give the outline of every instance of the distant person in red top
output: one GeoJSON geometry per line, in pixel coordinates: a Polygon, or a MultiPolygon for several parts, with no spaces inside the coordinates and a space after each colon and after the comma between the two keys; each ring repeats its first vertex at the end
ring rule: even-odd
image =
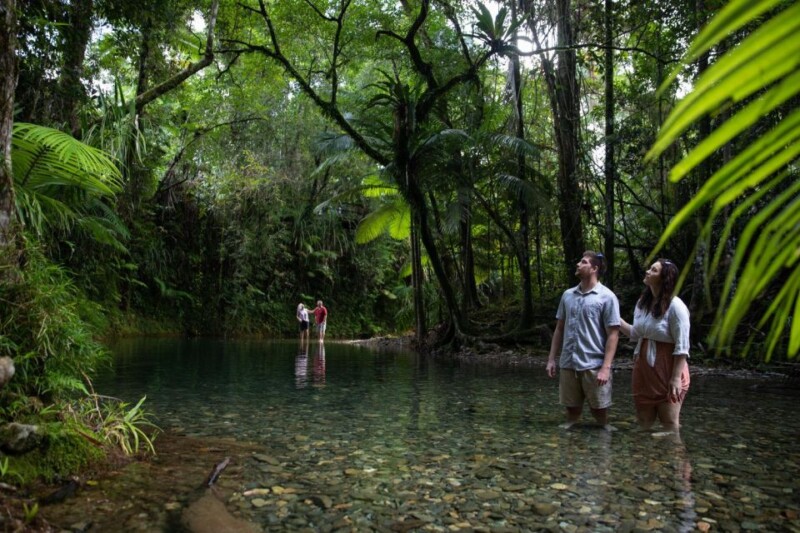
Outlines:
{"type": "Polygon", "coordinates": [[[323,306],[323,302],[319,299],[316,303],[316,307],[313,311],[314,316],[319,340],[322,341],[324,340],[326,329],[326,325],[328,313],[327,309],[323,306]]]}

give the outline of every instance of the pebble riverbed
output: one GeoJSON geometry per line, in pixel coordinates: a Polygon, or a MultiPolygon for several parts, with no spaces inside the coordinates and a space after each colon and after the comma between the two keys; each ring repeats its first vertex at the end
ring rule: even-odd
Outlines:
{"type": "Polygon", "coordinates": [[[213,489],[231,513],[264,531],[568,531],[800,531],[800,423],[794,411],[800,397],[797,387],[776,381],[708,376],[695,379],[686,402],[681,436],[641,433],[635,428],[629,394],[629,371],[617,370],[612,417],[617,430],[609,433],[586,422],[568,431],[558,428],[562,415],[557,398],[557,385],[538,370],[498,370],[434,365],[406,353],[383,354],[329,342],[323,351],[313,342],[307,351],[296,346],[224,343],[203,346],[190,344],[138,348],[140,356],[124,358],[107,381],[98,380],[109,392],[131,400],[145,393],[162,429],[158,456],[83,485],[74,498],[42,510],[43,517],[69,531],[179,531],[181,511],[197,496],[209,471],[226,456],[232,459],[213,489]]]}

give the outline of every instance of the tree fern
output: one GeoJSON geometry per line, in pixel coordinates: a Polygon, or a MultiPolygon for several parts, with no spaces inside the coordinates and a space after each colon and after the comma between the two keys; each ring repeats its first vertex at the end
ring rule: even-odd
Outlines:
{"type": "Polygon", "coordinates": [[[39,234],[52,230],[66,232],[75,227],[82,228],[97,241],[122,249],[121,240],[127,235],[127,231],[114,212],[105,203],[121,190],[121,175],[114,160],[102,151],[87,145],[58,130],[27,123],[15,123],[12,141],[12,162],[17,200],[18,215],[30,231],[39,234]]]}

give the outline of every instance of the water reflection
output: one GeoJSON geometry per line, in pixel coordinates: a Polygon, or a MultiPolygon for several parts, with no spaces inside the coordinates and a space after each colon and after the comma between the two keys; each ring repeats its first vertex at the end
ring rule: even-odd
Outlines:
{"type": "MultiPolygon", "coordinates": [[[[531,371],[442,366],[409,354],[380,353],[336,343],[220,343],[205,341],[156,341],[118,345],[116,372],[96,379],[96,390],[134,402],[145,393],[163,428],[200,439],[222,437],[257,443],[259,456],[240,458],[245,486],[261,490],[259,503],[239,493],[229,503],[266,531],[347,529],[360,531],[489,529],[523,531],[572,531],[740,529],[800,530],[800,443],[800,420],[794,414],[800,393],[794,389],[773,393],[738,380],[700,377],[687,400],[681,435],[654,437],[636,430],[628,373],[616,372],[612,423],[620,430],[609,434],[589,424],[562,432],[557,384],[546,378],[543,368],[531,371]]],[[[152,501],[170,497],[169,487],[145,487],[152,501]]]]}
{"type": "Polygon", "coordinates": [[[307,383],[308,359],[308,344],[307,339],[304,343],[301,339],[298,353],[295,359],[295,384],[297,388],[301,388],[306,387],[307,383]]]}
{"type": "MultiPolygon", "coordinates": [[[[298,353],[295,359],[294,365],[295,371],[295,386],[298,390],[307,387],[309,384],[308,372],[309,368],[309,342],[301,340],[298,346],[298,353]]],[[[325,346],[323,342],[319,342],[314,349],[311,364],[312,373],[311,382],[312,386],[317,387],[324,387],[326,378],[325,346]]]]}
{"type": "Polygon", "coordinates": [[[313,360],[313,378],[314,386],[321,387],[325,386],[326,363],[325,360],[325,346],[324,341],[320,341],[317,346],[317,350],[313,360]]]}
{"type": "Polygon", "coordinates": [[[696,522],[697,516],[695,509],[695,498],[692,486],[692,467],[689,455],[685,445],[679,434],[672,434],[667,436],[668,440],[674,445],[674,461],[676,485],[676,491],[679,497],[676,500],[676,504],[679,508],[680,528],[688,531],[693,529],[696,522]]]}

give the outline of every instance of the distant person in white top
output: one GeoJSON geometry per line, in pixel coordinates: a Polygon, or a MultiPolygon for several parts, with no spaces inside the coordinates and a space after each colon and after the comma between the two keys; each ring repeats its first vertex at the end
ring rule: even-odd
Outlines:
{"type": "Polygon", "coordinates": [[[605,270],[605,259],[603,254],[587,250],[577,265],[575,274],[580,280],[580,284],[563,292],[556,316],[557,322],[550,349],[546,370],[551,378],[556,376],[556,359],[558,355],[560,403],[566,407],[566,422],[560,426],[568,429],[580,419],[584,402],[588,402],[594,419],[609,432],[614,429],[608,422],[608,411],[612,403],[612,379],[611,368],[618,342],[620,319],[618,298],[598,280],[605,270]]]}
{"type": "Polygon", "coordinates": [[[690,384],[688,364],[690,341],[690,315],[687,307],[681,299],[673,294],[680,274],[677,267],[670,259],[657,259],[646,272],[644,280],[645,287],[636,306],[632,325],[622,320],[621,331],[637,343],[634,354],[635,359],[632,380],[632,385],[637,421],[642,429],[650,429],[657,417],[666,432],[678,432],[680,425],[680,411],[690,384]]]}
{"type": "Polygon", "coordinates": [[[303,303],[298,304],[296,316],[298,323],[300,338],[301,342],[304,340],[308,341],[309,331],[309,317],[308,312],[303,303]]]}

